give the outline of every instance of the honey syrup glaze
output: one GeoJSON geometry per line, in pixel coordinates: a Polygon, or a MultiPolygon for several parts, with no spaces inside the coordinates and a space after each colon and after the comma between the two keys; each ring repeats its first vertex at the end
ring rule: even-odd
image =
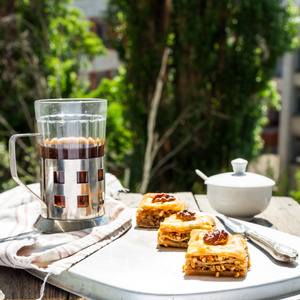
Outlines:
{"type": "Polygon", "coordinates": [[[100,157],[104,156],[104,149],[105,141],[100,141],[98,138],[96,141],[92,138],[86,138],[80,137],[78,138],[72,137],[68,138],[54,138],[49,141],[48,139],[43,142],[40,146],[40,154],[42,158],[47,159],[47,158],[54,159],[86,159],[100,157]]]}

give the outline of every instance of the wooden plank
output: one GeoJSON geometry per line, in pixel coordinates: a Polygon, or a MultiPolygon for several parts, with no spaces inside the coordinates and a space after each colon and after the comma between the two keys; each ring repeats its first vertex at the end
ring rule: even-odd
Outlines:
{"type": "MultiPolygon", "coordinates": [[[[120,193],[118,199],[123,203],[129,207],[133,208],[137,208],[142,199],[143,195],[142,194],[132,193],[120,193]]],[[[178,193],[171,193],[174,195],[180,198],[185,201],[188,206],[190,210],[193,210],[197,211],[199,210],[193,194],[189,192],[182,192],[178,193]]]]}
{"type": "Polygon", "coordinates": [[[196,202],[198,203],[198,208],[199,206],[200,211],[209,213],[213,214],[217,214],[217,211],[213,209],[209,203],[206,195],[195,195],[196,202]]]}
{"type": "Polygon", "coordinates": [[[193,194],[189,192],[181,192],[179,193],[174,193],[174,195],[185,201],[188,206],[190,210],[195,211],[199,211],[198,205],[193,194]]]}
{"type": "MultiPolygon", "coordinates": [[[[21,269],[14,269],[6,267],[0,266],[0,299],[36,299],[40,297],[40,291],[43,281],[21,269]]],[[[54,286],[47,283],[45,287],[45,290],[43,299],[65,299],[74,300],[85,299],[80,297],[76,296],[54,286]]]]}
{"type": "MultiPolygon", "coordinates": [[[[279,230],[300,237],[300,205],[296,201],[291,198],[287,197],[272,197],[269,205],[265,211],[255,216],[252,222],[279,230]]],[[[195,195],[195,198],[201,211],[213,214],[219,213],[211,207],[206,196],[207,195],[195,195]]]]}
{"type": "Polygon", "coordinates": [[[300,237],[300,205],[293,199],[289,197],[272,197],[270,204],[265,211],[255,217],[260,218],[268,220],[270,223],[274,224],[275,228],[284,232],[292,234],[300,237]]]}

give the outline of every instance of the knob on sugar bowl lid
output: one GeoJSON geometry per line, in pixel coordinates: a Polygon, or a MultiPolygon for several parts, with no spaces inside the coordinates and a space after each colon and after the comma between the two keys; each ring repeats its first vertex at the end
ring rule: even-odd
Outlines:
{"type": "Polygon", "coordinates": [[[233,170],[235,174],[244,174],[246,171],[246,169],[248,162],[247,160],[241,158],[237,158],[237,159],[231,161],[231,163],[233,170]]]}

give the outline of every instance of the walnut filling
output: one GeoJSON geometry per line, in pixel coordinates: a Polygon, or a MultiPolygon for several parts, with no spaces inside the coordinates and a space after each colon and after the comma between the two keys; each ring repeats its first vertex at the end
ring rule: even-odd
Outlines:
{"type": "Polygon", "coordinates": [[[170,216],[170,215],[175,212],[170,210],[165,211],[159,210],[151,210],[150,212],[148,211],[143,212],[137,216],[137,222],[138,226],[155,227],[159,227],[160,224],[165,218],[170,216]]]}
{"type": "Polygon", "coordinates": [[[184,271],[189,271],[187,270],[202,272],[200,271],[207,272],[213,272],[216,277],[222,276],[222,273],[226,272],[230,272],[234,275],[231,275],[235,277],[245,276],[247,271],[248,265],[248,258],[244,261],[238,260],[233,257],[223,257],[208,255],[206,256],[193,256],[186,259],[186,263],[184,267],[184,271]]]}

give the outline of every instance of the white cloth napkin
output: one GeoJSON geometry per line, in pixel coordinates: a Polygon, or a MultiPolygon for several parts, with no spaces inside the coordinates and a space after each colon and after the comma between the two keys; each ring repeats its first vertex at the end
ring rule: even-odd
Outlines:
{"type": "MultiPolygon", "coordinates": [[[[107,225],[99,226],[83,230],[63,233],[49,234],[45,234],[33,230],[32,226],[40,213],[40,204],[31,193],[28,192],[20,186],[0,194],[0,265],[14,268],[31,269],[37,269],[52,274],[59,274],[86,257],[119,237],[131,227],[132,210],[113,198],[120,191],[124,190],[118,179],[111,174],[106,174],[106,194],[105,207],[106,215],[110,221],[107,225]]],[[[39,184],[32,184],[28,186],[39,195],[39,184]]]]}

